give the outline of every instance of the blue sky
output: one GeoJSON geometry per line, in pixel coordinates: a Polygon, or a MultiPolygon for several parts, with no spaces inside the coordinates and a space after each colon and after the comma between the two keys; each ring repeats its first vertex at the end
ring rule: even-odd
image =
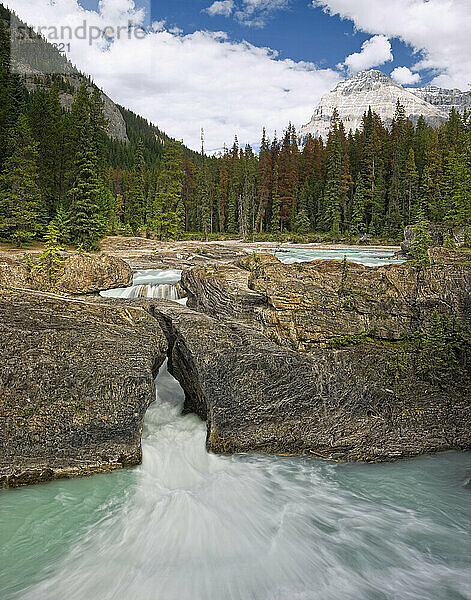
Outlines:
{"type": "MultiPolygon", "coordinates": [[[[307,0],[293,0],[286,10],[274,11],[263,27],[252,27],[241,24],[233,18],[218,16],[211,17],[203,11],[212,2],[197,0],[152,0],[152,15],[155,20],[167,19],[168,23],[182,28],[186,34],[199,29],[221,30],[227,32],[232,39],[238,41],[245,40],[257,46],[268,46],[278,51],[281,58],[290,58],[297,61],[306,60],[314,63],[321,67],[333,67],[344,60],[345,56],[358,51],[362,45],[370,36],[362,32],[355,31],[352,21],[342,20],[337,16],[329,16],[319,7],[314,8],[307,0]]],[[[385,70],[390,72],[397,66],[410,66],[416,60],[411,58],[411,49],[406,47],[402,42],[395,40],[393,46],[396,60],[387,64],[385,70]]]]}
{"type": "Polygon", "coordinates": [[[290,121],[298,128],[309,120],[320,98],[343,79],[361,70],[379,68],[403,85],[437,85],[467,89],[471,81],[471,56],[469,32],[471,28],[471,0],[99,0],[2,0],[33,27],[87,23],[101,30],[140,20],[148,30],[143,39],[118,39],[106,44],[103,39],[85,40],[73,39],[68,52],[70,59],[84,72],[89,73],[110,97],[159,125],[164,131],[195,149],[199,147],[200,129],[204,127],[208,151],[231,144],[236,133],[242,143],[259,144],[262,127],[266,127],[269,135],[280,134],[290,121]]]}
{"type": "MultiPolygon", "coordinates": [[[[136,0],[135,4],[146,9],[150,6],[150,21],[166,21],[168,26],[180,28],[185,35],[200,30],[225,31],[233,41],[247,41],[256,46],[267,46],[279,52],[280,58],[288,58],[298,61],[310,61],[321,67],[335,67],[348,55],[358,51],[370,35],[356,29],[352,21],[326,14],[321,7],[315,7],[307,0],[288,0],[286,8],[269,13],[262,26],[249,26],[232,17],[211,16],[205,11],[211,4],[211,0],[150,0],[136,0]]],[[[397,39],[391,40],[394,59],[381,67],[388,75],[397,67],[405,66],[410,68],[417,60],[410,46],[397,39]]],[[[81,5],[87,8],[97,9],[99,0],[82,0],[81,5]]],[[[433,76],[429,73],[425,73],[420,85],[427,83],[433,76]]]]}

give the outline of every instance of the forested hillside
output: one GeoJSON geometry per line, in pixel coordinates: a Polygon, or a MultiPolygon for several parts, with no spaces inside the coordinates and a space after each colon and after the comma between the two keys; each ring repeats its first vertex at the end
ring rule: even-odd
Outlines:
{"type": "Polygon", "coordinates": [[[332,239],[354,238],[368,232],[377,238],[398,240],[405,225],[429,220],[466,228],[471,224],[471,114],[452,111],[447,123],[435,131],[421,118],[415,128],[399,103],[391,129],[387,130],[371,108],[364,116],[362,130],[347,134],[335,113],[327,141],[307,137],[304,147],[299,149],[295,128],[289,124],[281,139],[269,140],[264,132],[258,156],[249,145],[240,149],[236,138],[231,148],[214,157],[193,153],[142,118],[121,107],[129,142],[110,139],[107,135],[101,93],[85,76],[69,112],[60,104],[61,77],[50,76],[30,93],[19,76],[11,72],[7,10],[0,8],[0,239],[18,244],[48,239],[89,249],[97,248],[100,237],[115,233],[154,235],[162,240],[196,233],[248,237],[259,235],[303,235],[319,231],[332,239]]]}

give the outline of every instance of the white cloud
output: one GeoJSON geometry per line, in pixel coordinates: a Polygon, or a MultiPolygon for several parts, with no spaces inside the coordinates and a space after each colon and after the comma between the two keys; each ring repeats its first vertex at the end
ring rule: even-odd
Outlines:
{"type": "Polygon", "coordinates": [[[393,70],[391,74],[391,78],[401,85],[411,85],[419,82],[422,79],[418,73],[413,73],[408,67],[402,66],[404,67],[398,67],[393,70]]]}
{"type": "Polygon", "coordinates": [[[236,18],[242,23],[248,26],[257,27],[263,27],[270,16],[274,12],[287,9],[291,0],[242,0],[242,6],[235,14],[236,18]]]}
{"type": "MultiPolygon", "coordinates": [[[[204,128],[207,149],[222,147],[225,142],[230,144],[237,133],[241,142],[255,144],[259,142],[263,125],[272,136],[275,129],[279,132],[290,121],[299,126],[309,119],[315,105],[322,95],[334,87],[342,77],[331,69],[319,69],[312,63],[278,59],[276,52],[267,48],[256,47],[246,42],[237,43],[229,40],[224,32],[197,31],[191,34],[172,33],[164,23],[160,22],[142,39],[123,37],[108,45],[97,39],[90,47],[87,41],[72,40],[70,58],[83,72],[92,74],[97,82],[111,98],[155,123],[171,136],[183,140],[194,149],[199,149],[200,127],[204,128]]],[[[93,11],[86,11],[74,0],[62,0],[53,5],[47,0],[7,0],[8,5],[32,25],[81,24],[85,18],[87,23],[102,27],[106,23],[101,15],[93,11]]],[[[133,4],[132,0],[116,0],[116,6],[120,5],[126,22],[133,4]]],[[[120,17],[105,25],[121,25],[120,17]]]]}
{"type": "Polygon", "coordinates": [[[357,72],[379,66],[393,59],[390,42],[385,36],[377,35],[364,42],[359,53],[353,53],[345,58],[344,65],[352,74],[357,72]]]}
{"type": "Polygon", "coordinates": [[[466,90],[471,82],[471,62],[470,41],[471,21],[471,2],[467,0],[356,0],[312,0],[313,6],[321,6],[331,15],[337,14],[344,18],[352,20],[357,28],[370,34],[381,34],[390,38],[398,38],[412,46],[414,50],[421,53],[413,70],[434,69],[436,76],[433,83],[448,87],[459,87],[466,90]]]}
{"type": "Polygon", "coordinates": [[[231,15],[234,8],[234,0],[217,0],[207,8],[203,11],[212,16],[223,16],[228,17],[231,15]]]}
{"type": "Polygon", "coordinates": [[[228,17],[232,14],[239,23],[251,27],[263,27],[270,16],[277,11],[287,9],[292,0],[239,0],[237,4],[232,0],[217,0],[203,11],[212,16],[220,15],[228,17]]]}

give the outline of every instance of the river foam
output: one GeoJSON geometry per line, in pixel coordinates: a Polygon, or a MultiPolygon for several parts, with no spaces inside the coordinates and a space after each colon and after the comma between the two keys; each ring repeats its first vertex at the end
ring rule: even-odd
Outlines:
{"type": "Polygon", "coordinates": [[[469,530],[471,526],[470,490],[465,487],[471,468],[471,453],[450,453],[381,465],[337,464],[315,459],[244,455],[224,457],[205,452],[206,425],[194,415],[181,415],[184,393],[163,365],[157,380],[157,400],[148,410],[143,438],[144,461],[140,467],[104,475],[2,492],[0,496],[0,513],[8,519],[3,522],[1,575],[3,600],[449,600],[471,598],[469,530]]]}

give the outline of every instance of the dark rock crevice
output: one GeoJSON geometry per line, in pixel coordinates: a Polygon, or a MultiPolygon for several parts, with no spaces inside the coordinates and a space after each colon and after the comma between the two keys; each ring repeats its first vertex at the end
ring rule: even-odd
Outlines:
{"type": "Polygon", "coordinates": [[[169,343],[169,371],[179,381],[186,394],[185,411],[194,412],[207,421],[207,450],[218,453],[251,452],[308,454],[338,460],[384,461],[449,449],[465,449],[471,446],[470,430],[471,410],[467,397],[426,389],[416,394],[421,382],[411,380],[407,393],[397,394],[388,374],[388,352],[393,358],[395,350],[374,344],[364,343],[340,349],[318,349],[308,354],[297,352],[277,345],[258,332],[235,321],[222,321],[166,301],[152,301],[147,308],[160,322],[169,343]]]}

